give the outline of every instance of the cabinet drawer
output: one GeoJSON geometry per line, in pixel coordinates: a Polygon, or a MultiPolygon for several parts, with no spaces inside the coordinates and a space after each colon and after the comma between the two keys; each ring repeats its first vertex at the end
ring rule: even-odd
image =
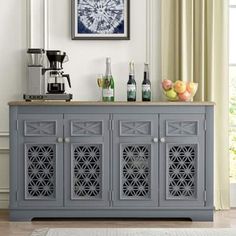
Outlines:
{"type": "Polygon", "coordinates": [[[118,137],[150,137],[154,135],[154,128],[156,120],[158,116],[147,114],[146,115],[140,114],[128,114],[124,115],[115,115],[116,124],[115,125],[115,129],[117,129],[118,133],[118,137]]]}
{"type": "Polygon", "coordinates": [[[49,137],[54,137],[58,136],[58,130],[60,129],[60,125],[58,121],[59,120],[63,119],[63,115],[51,114],[25,114],[23,115],[19,115],[18,119],[19,123],[20,131],[22,137],[36,137],[34,138],[46,137],[51,138],[49,137]]]}
{"type": "Polygon", "coordinates": [[[78,137],[83,137],[98,136],[102,136],[103,134],[103,121],[99,120],[92,120],[88,118],[87,120],[77,119],[79,120],[71,120],[70,128],[71,136],[78,137]]]}
{"type": "Polygon", "coordinates": [[[204,125],[204,120],[205,116],[201,114],[193,114],[195,115],[189,114],[171,114],[169,115],[161,115],[161,120],[160,120],[162,128],[162,136],[169,137],[188,137],[199,136],[200,134],[200,129],[202,129],[204,125]]]}
{"type": "Polygon", "coordinates": [[[57,123],[56,121],[44,120],[25,120],[24,123],[24,136],[42,137],[47,136],[56,136],[56,131],[57,123]]]}
{"type": "Polygon", "coordinates": [[[152,123],[151,121],[139,120],[132,121],[128,120],[122,120],[120,121],[119,122],[119,135],[124,137],[126,136],[130,137],[135,136],[133,137],[142,136],[151,136],[152,123]]]}

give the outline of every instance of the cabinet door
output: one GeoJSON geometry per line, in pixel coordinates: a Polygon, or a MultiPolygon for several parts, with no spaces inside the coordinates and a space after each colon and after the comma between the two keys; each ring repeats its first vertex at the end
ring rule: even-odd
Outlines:
{"type": "Polygon", "coordinates": [[[205,184],[205,165],[204,167],[205,159],[205,114],[194,115],[188,114],[179,115],[177,114],[170,114],[168,115],[161,115],[160,120],[160,135],[161,139],[160,152],[160,176],[161,184],[160,195],[161,193],[160,202],[161,206],[172,207],[204,206],[205,184]]]}
{"type": "Polygon", "coordinates": [[[131,115],[114,115],[113,142],[113,156],[112,160],[113,168],[113,207],[131,207],[138,208],[153,207],[157,206],[158,196],[158,180],[157,176],[158,164],[157,158],[158,140],[158,116],[152,115],[135,114],[131,115]]]}
{"type": "Polygon", "coordinates": [[[40,115],[30,114],[26,114],[24,115],[19,115],[18,124],[19,125],[18,132],[18,140],[19,160],[17,164],[18,166],[18,191],[17,195],[19,206],[28,206],[36,208],[49,207],[62,206],[63,202],[63,175],[62,171],[63,167],[63,144],[58,143],[58,138],[63,136],[63,116],[59,115],[39,114],[40,115]]]}
{"type": "Polygon", "coordinates": [[[91,114],[65,115],[65,174],[65,190],[66,188],[65,204],[70,207],[87,208],[105,207],[109,205],[108,193],[109,185],[109,115],[91,114]]]}

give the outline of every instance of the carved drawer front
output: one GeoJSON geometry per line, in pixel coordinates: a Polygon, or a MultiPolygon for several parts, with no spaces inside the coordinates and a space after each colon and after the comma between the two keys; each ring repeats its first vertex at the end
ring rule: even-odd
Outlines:
{"type": "Polygon", "coordinates": [[[166,123],[166,136],[197,136],[198,134],[198,121],[173,121],[167,120],[166,123]]]}
{"type": "Polygon", "coordinates": [[[121,154],[122,152],[120,163],[121,168],[120,173],[120,181],[121,185],[120,190],[121,188],[120,198],[123,199],[146,200],[149,200],[151,197],[151,145],[145,144],[146,145],[132,144],[121,144],[121,154]]]}
{"type": "Polygon", "coordinates": [[[197,196],[197,180],[198,158],[198,144],[169,144],[167,148],[168,149],[167,164],[166,162],[168,172],[167,175],[167,184],[166,182],[167,188],[167,199],[187,200],[195,199],[197,196]]]}
{"type": "Polygon", "coordinates": [[[24,135],[27,136],[41,137],[50,136],[54,136],[58,135],[56,133],[57,122],[55,121],[41,121],[35,120],[29,121],[31,120],[25,120],[24,123],[24,135]]]}
{"type": "Polygon", "coordinates": [[[134,137],[141,136],[149,136],[151,135],[152,123],[151,121],[120,121],[120,136],[136,136],[134,137]]]}
{"type": "Polygon", "coordinates": [[[72,199],[77,200],[102,200],[102,188],[103,190],[102,181],[102,171],[103,165],[102,161],[103,153],[103,144],[73,144],[72,165],[73,169],[72,178],[72,199]]]}
{"type": "Polygon", "coordinates": [[[101,121],[94,121],[78,120],[75,120],[71,121],[71,136],[80,136],[84,137],[89,136],[102,136],[103,134],[103,122],[101,121]]]}
{"type": "Polygon", "coordinates": [[[38,200],[51,200],[55,199],[56,185],[56,145],[40,144],[26,144],[25,147],[25,189],[25,199],[38,200]]]}

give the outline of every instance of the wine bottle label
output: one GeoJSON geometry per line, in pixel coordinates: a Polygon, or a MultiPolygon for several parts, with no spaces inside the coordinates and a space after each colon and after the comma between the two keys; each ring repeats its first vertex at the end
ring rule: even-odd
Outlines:
{"type": "Polygon", "coordinates": [[[142,85],[142,97],[145,99],[151,99],[151,86],[147,84],[146,85],[142,85]]]}
{"type": "Polygon", "coordinates": [[[127,87],[127,94],[128,100],[130,98],[131,99],[135,99],[136,97],[136,88],[135,84],[128,84],[127,87]]]}
{"type": "Polygon", "coordinates": [[[109,98],[114,97],[114,89],[108,88],[107,89],[103,89],[103,97],[105,97],[109,98]]]}
{"type": "Polygon", "coordinates": [[[136,90],[136,86],[133,84],[128,84],[127,86],[127,90],[128,92],[133,91],[135,92],[136,90]]]}
{"type": "Polygon", "coordinates": [[[145,92],[143,91],[148,92],[151,90],[151,86],[147,84],[146,85],[142,85],[142,91],[145,92]]]}

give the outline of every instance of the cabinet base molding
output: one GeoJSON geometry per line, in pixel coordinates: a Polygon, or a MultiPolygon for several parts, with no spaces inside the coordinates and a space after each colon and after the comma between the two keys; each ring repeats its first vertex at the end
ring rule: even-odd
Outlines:
{"type": "Polygon", "coordinates": [[[41,218],[97,218],[101,219],[102,218],[129,218],[133,219],[148,218],[156,218],[156,219],[160,218],[173,219],[171,218],[180,219],[190,219],[193,221],[213,221],[213,209],[205,210],[207,209],[199,210],[200,209],[194,210],[184,210],[180,209],[176,210],[133,210],[132,211],[111,209],[112,210],[71,210],[73,209],[65,210],[42,210],[36,209],[38,210],[32,209],[34,210],[10,210],[10,221],[30,221],[34,219],[41,218]]]}

